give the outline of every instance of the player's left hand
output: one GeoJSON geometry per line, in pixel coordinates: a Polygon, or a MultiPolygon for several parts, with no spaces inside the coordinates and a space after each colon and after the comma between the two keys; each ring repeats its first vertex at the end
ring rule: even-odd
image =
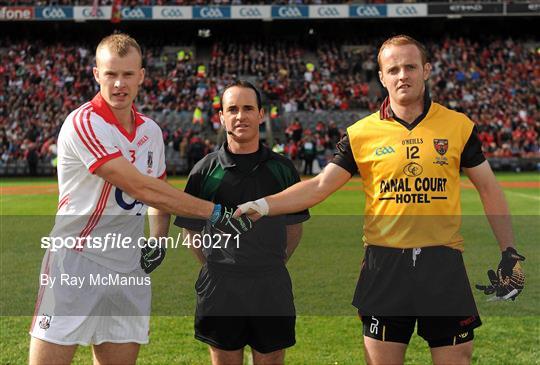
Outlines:
{"type": "Polygon", "coordinates": [[[501,274],[503,279],[507,277],[512,276],[516,265],[521,269],[518,261],[525,261],[525,257],[521,255],[512,247],[508,247],[504,252],[503,250],[501,260],[498,266],[498,270],[501,274]]]}
{"type": "Polygon", "coordinates": [[[483,291],[487,295],[495,294],[492,300],[514,300],[520,294],[524,287],[525,281],[525,275],[520,265],[519,261],[524,261],[525,257],[517,253],[516,249],[509,247],[502,253],[502,257],[496,272],[493,270],[489,270],[487,274],[491,284],[489,285],[476,285],[476,288],[483,291]]]}
{"type": "Polygon", "coordinates": [[[145,273],[149,274],[157,268],[161,263],[164,259],[166,254],[166,249],[157,245],[155,247],[151,247],[146,240],[143,248],[142,246],[141,253],[140,264],[145,273]]]}

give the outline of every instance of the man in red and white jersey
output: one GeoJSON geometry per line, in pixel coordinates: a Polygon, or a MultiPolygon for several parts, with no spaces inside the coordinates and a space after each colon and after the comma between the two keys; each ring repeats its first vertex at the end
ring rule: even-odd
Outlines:
{"type": "Polygon", "coordinates": [[[66,118],[58,138],[58,160],[59,202],[55,225],[48,239],[49,244],[42,263],[39,292],[33,321],[31,327],[30,364],[70,363],[78,345],[93,345],[94,363],[134,364],[141,344],[148,343],[151,290],[149,273],[159,265],[165,256],[165,247],[148,244],[144,236],[144,218],[148,209],[151,237],[158,238],[168,235],[170,213],[204,220],[227,233],[241,234],[251,228],[251,221],[244,216],[240,219],[232,218],[232,209],[193,197],[174,188],[164,181],[166,176],[164,146],[161,130],[154,121],[138,112],[133,103],[144,77],[141,49],[134,39],[125,34],[114,34],[103,39],[97,47],[94,76],[100,87],[99,93],[89,102],[76,109],[66,118]]]}

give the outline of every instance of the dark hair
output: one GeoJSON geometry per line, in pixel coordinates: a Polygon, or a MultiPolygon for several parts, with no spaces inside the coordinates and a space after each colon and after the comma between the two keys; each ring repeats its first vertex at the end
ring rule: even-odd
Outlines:
{"type": "MultiPolygon", "coordinates": [[[[223,90],[221,94],[221,102],[223,99],[224,93],[230,88],[235,87],[239,87],[251,89],[255,92],[256,97],[257,101],[257,106],[259,110],[262,108],[262,100],[261,95],[258,89],[251,83],[247,81],[243,80],[236,80],[236,81],[227,85],[223,90]]],[[[221,109],[223,109],[223,104],[221,104],[221,109]]]]}

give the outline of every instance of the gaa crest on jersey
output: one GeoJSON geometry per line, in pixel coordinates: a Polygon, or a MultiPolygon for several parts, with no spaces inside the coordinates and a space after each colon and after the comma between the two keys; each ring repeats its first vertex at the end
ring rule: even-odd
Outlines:
{"type": "Polygon", "coordinates": [[[41,319],[39,322],[39,327],[42,329],[46,330],[50,327],[51,317],[50,315],[43,314],[41,319]]]}
{"type": "Polygon", "coordinates": [[[435,149],[441,156],[445,155],[448,149],[448,139],[435,139],[433,140],[435,149]]]}
{"type": "Polygon", "coordinates": [[[433,139],[434,147],[436,151],[440,156],[436,156],[434,163],[433,161],[434,164],[438,164],[439,166],[448,165],[448,159],[444,156],[448,150],[448,139],[433,139]]]}
{"type": "Polygon", "coordinates": [[[148,151],[147,160],[147,174],[151,174],[152,173],[153,161],[153,153],[152,151],[148,151]]]}
{"type": "Polygon", "coordinates": [[[153,166],[153,153],[152,151],[148,151],[147,164],[147,168],[151,169],[153,166]]]}

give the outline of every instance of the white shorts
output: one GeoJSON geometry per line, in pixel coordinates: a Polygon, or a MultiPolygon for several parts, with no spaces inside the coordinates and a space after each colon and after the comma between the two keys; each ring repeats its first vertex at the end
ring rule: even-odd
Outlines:
{"type": "Polygon", "coordinates": [[[55,252],[47,251],[43,259],[40,277],[40,287],[30,332],[30,336],[49,342],[62,345],[81,345],[100,344],[104,342],[121,343],[133,342],[143,344],[148,343],[149,321],[151,306],[151,278],[140,268],[128,274],[116,272],[98,264],[70,249],[61,249],[55,252]]]}

